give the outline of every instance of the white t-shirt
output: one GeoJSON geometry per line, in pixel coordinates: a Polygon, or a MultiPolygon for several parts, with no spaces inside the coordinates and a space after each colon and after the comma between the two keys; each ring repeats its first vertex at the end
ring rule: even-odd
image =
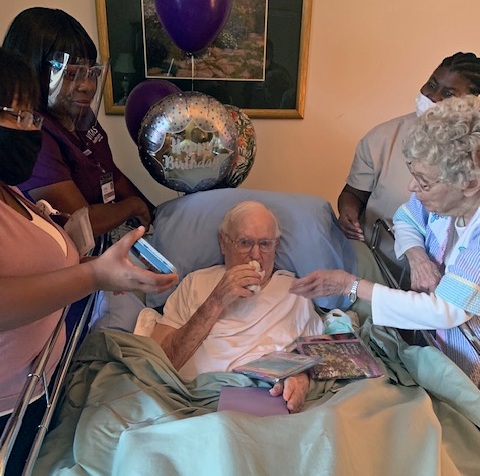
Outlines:
{"type": "MultiPolygon", "coordinates": [[[[269,282],[261,291],[250,298],[238,299],[220,317],[208,336],[192,356],[179,371],[180,375],[187,379],[192,379],[202,373],[230,371],[235,367],[250,361],[272,351],[290,348],[297,336],[323,334],[323,321],[315,311],[312,301],[290,293],[289,288],[293,278],[293,274],[286,271],[276,271],[269,282]]],[[[167,301],[164,310],[164,316],[159,323],[178,329],[183,326],[204,302],[224,275],[226,268],[222,265],[196,271],[187,275],[167,301]]]]}

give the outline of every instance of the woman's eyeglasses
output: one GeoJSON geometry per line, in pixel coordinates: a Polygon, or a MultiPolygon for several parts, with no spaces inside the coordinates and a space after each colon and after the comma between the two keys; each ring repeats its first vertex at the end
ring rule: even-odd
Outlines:
{"type": "Polygon", "coordinates": [[[102,73],[102,68],[99,66],[94,66],[90,67],[83,65],[69,65],[64,68],[63,74],[64,78],[70,81],[79,81],[77,82],[88,80],[93,81],[97,81],[101,77],[102,73]]]}
{"type": "Polygon", "coordinates": [[[423,191],[429,191],[436,185],[442,182],[441,180],[434,181],[432,182],[428,182],[416,174],[412,167],[412,163],[410,162],[406,162],[407,168],[408,168],[410,173],[415,180],[423,191]]]}
{"type": "Polygon", "coordinates": [[[245,254],[250,252],[256,244],[258,244],[260,251],[264,253],[269,253],[274,252],[278,243],[278,239],[263,239],[256,241],[251,239],[245,238],[240,238],[236,240],[231,239],[228,235],[226,235],[229,240],[233,245],[236,251],[239,253],[245,254]]]}
{"type": "Polygon", "coordinates": [[[29,129],[33,126],[40,130],[43,123],[43,116],[37,112],[33,112],[24,110],[19,110],[9,107],[4,106],[0,106],[0,112],[4,112],[16,118],[17,123],[20,128],[25,129],[29,129]]]}

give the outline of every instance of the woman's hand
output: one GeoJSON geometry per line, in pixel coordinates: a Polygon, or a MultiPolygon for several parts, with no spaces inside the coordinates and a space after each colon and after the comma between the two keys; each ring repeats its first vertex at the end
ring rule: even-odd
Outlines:
{"type": "Polygon", "coordinates": [[[434,291],[438,284],[442,276],[436,264],[430,260],[425,250],[419,247],[413,247],[406,252],[410,267],[410,272],[411,290],[419,292],[424,292],[429,293],[434,291]]]}
{"type": "Polygon", "coordinates": [[[145,232],[145,228],[141,226],[127,234],[96,259],[86,262],[84,266],[91,266],[96,284],[97,289],[109,291],[130,291],[155,292],[159,293],[168,289],[178,281],[178,274],[161,274],[144,269],[134,264],[129,257],[129,251],[132,246],[145,232]]]}
{"type": "Polygon", "coordinates": [[[348,294],[355,277],[347,272],[342,270],[316,270],[302,278],[297,279],[293,281],[290,287],[290,292],[311,299],[319,297],[348,294]]]}
{"type": "Polygon", "coordinates": [[[306,396],[309,389],[309,376],[305,373],[302,373],[289,377],[283,382],[276,383],[269,393],[274,397],[283,396],[283,398],[287,403],[288,410],[292,413],[298,413],[303,409],[306,396]]]}
{"type": "Polygon", "coordinates": [[[131,196],[117,203],[123,204],[123,203],[127,204],[130,209],[130,214],[129,219],[137,219],[147,230],[152,222],[152,216],[151,212],[148,207],[147,203],[140,198],[136,196],[131,196]]]}
{"type": "Polygon", "coordinates": [[[356,189],[347,184],[346,184],[339,196],[338,201],[339,219],[338,217],[339,224],[346,237],[350,239],[365,241],[364,233],[360,223],[360,215],[365,209],[370,193],[369,192],[356,189]]]}
{"type": "Polygon", "coordinates": [[[340,227],[347,238],[356,240],[365,241],[364,233],[358,218],[358,213],[352,210],[346,210],[340,214],[338,219],[340,227]]]}

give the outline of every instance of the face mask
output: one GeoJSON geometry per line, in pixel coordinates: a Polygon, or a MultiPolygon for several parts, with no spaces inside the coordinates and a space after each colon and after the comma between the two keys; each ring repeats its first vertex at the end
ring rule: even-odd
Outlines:
{"type": "Polygon", "coordinates": [[[418,117],[424,114],[429,108],[435,104],[435,103],[425,96],[420,92],[417,96],[416,99],[416,113],[418,117]]]}
{"type": "Polygon", "coordinates": [[[42,135],[40,130],[23,130],[4,127],[0,125],[0,180],[9,185],[17,185],[29,179],[32,173],[39,152],[42,144],[42,135]]]}

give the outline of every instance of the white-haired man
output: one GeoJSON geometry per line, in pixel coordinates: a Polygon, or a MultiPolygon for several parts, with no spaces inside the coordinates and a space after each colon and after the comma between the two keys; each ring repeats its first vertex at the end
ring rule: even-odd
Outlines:
{"type": "MultiPolygon", "coordinates": [[[[279,223],[273,212],[259,202],[247,201],[238,204],[227,212],[219,228],[220,247],[226,264],[196,271],[187,275],[167,301],[164,310],[164,316],[158,319],[152,337],[161,346],[183,378],[192,379],[204,372],[229,371],[235,367],[269,352],[290,348],[299,335],[322,334],[323,323],[310,300],[288,293],[293,277],[292,273],[274,269],[275,252],[281,235],[279,223]]],[[[308,374],[302,373],[286,379],[284,383],[275,385],[270,392],[275,396],[282,394],[291,413],[302,409],[309,386],[308,374]]]]}

